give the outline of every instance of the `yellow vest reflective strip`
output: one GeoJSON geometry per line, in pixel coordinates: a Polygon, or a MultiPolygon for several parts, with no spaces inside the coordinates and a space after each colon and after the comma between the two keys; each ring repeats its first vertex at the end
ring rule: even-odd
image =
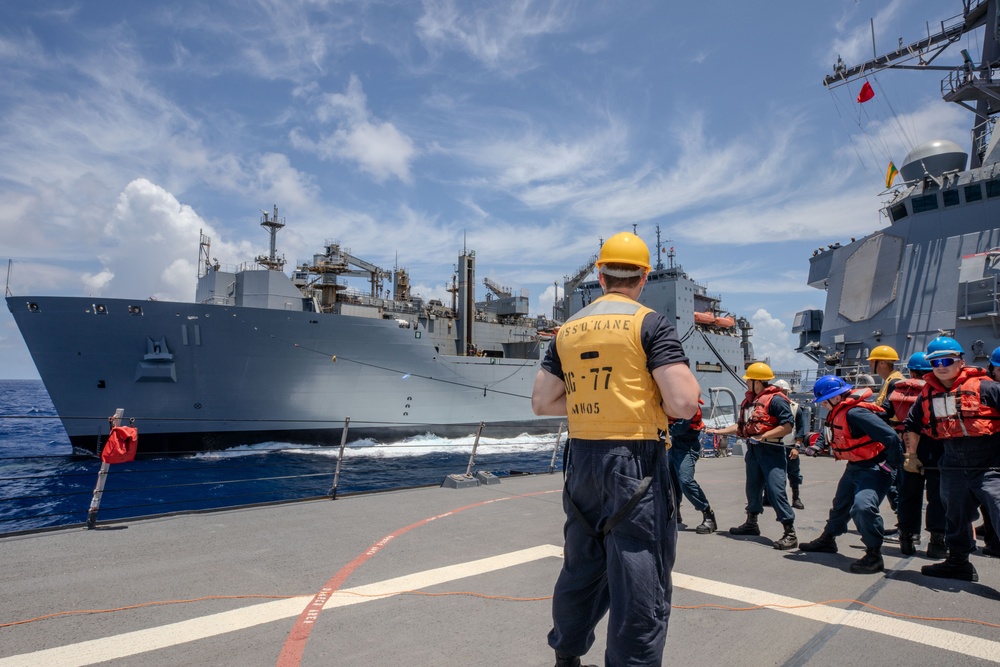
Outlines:
{"type": "Polygon", "coordinates": [[[657,440],[668,428],[658,387],[646,366],[647,360],[641,341],[642,321],[652,310],[619,294],[609,294],[601,297],[563,324],[556,339],[557,352],[561,361],[566,386],[569,433],[574,438],[601,440],[608,439],[657,440]]]}

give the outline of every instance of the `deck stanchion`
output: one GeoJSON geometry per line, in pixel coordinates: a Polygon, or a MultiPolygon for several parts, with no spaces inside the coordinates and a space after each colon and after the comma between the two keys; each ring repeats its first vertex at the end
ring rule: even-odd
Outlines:
{"type": "Polygon", "coordinates": [[[472,450],[471,451],[469,460],[465,474],[466,477],[471,476],[471,472],[474,465],[475,457],[479,443],[481,434],[484,427],[484,422],[480,422],[475,438],[472,450]]]}
{"type": "Polygon", "coordinates": [[[442,487],[451,488],[463,488],[475,486],[482,484],[498,484],[500,479],[488,472],[480,471],[474,478],[471,473],[474,463],[475,457],[482,431],[484,427],[484,422],[480,422],[476,435],[465,474],[454,474],[448,475],[442,483],[442,487]]]}
{"type": "Polygon", "coordinates": [[[552,456],[549,467],[549,474],[553,474],[555,467],[555,463],[559,448],[560,443],[562,436],[565,423],[561,422],[555,443],[552,456]]]}
{"type": "Polygon", "coordinates": [[[332,500],[337,498],[337,494],[339,482],[339,478],[347,439],[349,427],[350,418],[348,415],[345,420],[340,446],[339,453],[335,470],[335,474],[332,487],[328,495],[329,495],[332,500]]]}
{"type": "MultiPolygon", "coordinates": [[[[98,477],[88,512],[86,524],[87,530],[92,529],[96,526],[97,517],[110,464],[107,462],[102,461],[98,474],[98,477]]],[[[117,408],[114,417],[109,419],[111,429],[120,426],[120,422],[125,409],[117,408]]]]}

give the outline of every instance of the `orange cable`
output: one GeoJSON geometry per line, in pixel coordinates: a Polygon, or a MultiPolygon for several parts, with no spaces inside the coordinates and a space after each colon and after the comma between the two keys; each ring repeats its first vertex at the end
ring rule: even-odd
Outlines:
{"type": "MultiPolygon", "coordinates": [[[[711,603],[706,603],[695,605],[672,605],[673,609],[695,610],[700,609],[713,609],[727,611],[754,611],[766,609],[797,609],[846,603],[859,605],[895,617],[922,621],[967,623],[1000,629],[1000,625],[980,620],[956,617],[929,617],[896,612],[854,599],[832,599],[823,601],[794,605],[771,603],[741,607],[736,607],[711,603]]],[[[24,620],[5,623],[0,623],[0,628],[24,624],[69,615],[111,613],[145,607],[215,600],[236,599],[289,599],[297,597],[310,597],[306,595],[267,595],[250,594],[226,596],[220,595],[178,600],[155,601],[108,609],[78,610],[58,612],[24,620]]],[[[553,596],[531,597],[519,597],[500,595],[490,595],[468,591],[440,592],[436,593],[414,590],[409,590],[372,594],[368,594],[345,590],[333,592],[333,596],[342,594],[368,598],[379,598],[400,595],[413,595],[429,597],[466,596],[492,600],[516,602],[530,602],[550,600],[553,596]]]]}
{"type": "Polygon", "coordinates": [[[296,597],[309,597],[307,596],[270,595],[251,595],[244,595],[224,596],[220,595],[178,600],[155,601],[107,609],[75,610],[58,612],[24,620],[5,623],[0,623],[1,628],[30,623],[62,616],[88,614],[96,614],[116,612],[151,606],[156,606],[214,600],[229,599],[250,599],[254,598],[275,599],[288,599],[296,597]]]}

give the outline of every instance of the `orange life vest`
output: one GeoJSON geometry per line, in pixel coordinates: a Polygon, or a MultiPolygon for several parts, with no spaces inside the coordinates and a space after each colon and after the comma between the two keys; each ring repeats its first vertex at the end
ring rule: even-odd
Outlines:
{"type": "Polygon", "coordinates": [[[768,386],[756,396],[750,391],[746,392],[745,398],[741,405],[738,423],[738,434],[744,438],[757,436],[775,428],[778,424],[777,418],[769,413],[769,405],[775,395],[781,395],[781,390],[775,386],[768,386]]]}
{"type": "Polygon", "coordinates": [[[857,437],[852,436],[847,420],[848,411],[853,408],[861,408],[869,410],[877,414],[884,414],[885,410],[876,404],[866,401],[873,393],[870,389],[866,388],[859,391],[855,391],[849,394],[830,411],[826,419],[826,438],[832,452],[836,459],[856,462],[869,460],[881,454],[885,448],[883,444],[870,438],[867,434],[857,437]]]}
{"type": "Polygon", "coordinates": [[[1000,432],[1000,411],[982,403],[980,399],[980,385],[983,380],[991,381],[983,368],[965,366],[960,372],[950,389],[945,387],[936,376],[929,374],[921,395],[923,412],[923,434],[940,440],[991,435],[1000,432]]]}
{"type": "Polygon", "coordinates": [[[137,450],[137,429],[133,427],[119,426],[113,428],[101,453],[102,462],[111,464],[128,462],[133,461],[137,450]]]}
{"type": "Polygon", "coordinates": [[[893,409],[893,421],[890,422],[895,430],[902,432],[903,428],[902,423],[908,415],[910,409],[922,391],[925,384],[924,379],[910,378],[897,381],[888,397],[893,409]]]}
{"type": "MultiPolygon", "coordinates": [[[[688,421],[688,431],[698,433],[704,430],[705,426],[703,419],[703,414],[700,405],[704,405],[704,402],[700,397],[698,400],[699,406],[694,416],[691,417],[688,421]]],[[[680,420],[670,420],[669,424],[671,428],[680,420]]]]}
{"type": "MultiPolygon", "coordinates": [[[[699,407],[696,412],[694,416],[690,420],[690,430],[695,431],[700,431],[704,430],[705,426],[703,420],[703,414],[701,408],[699,407]]],[[[699,398],[699,404],[701,401],[699,398]]]]}

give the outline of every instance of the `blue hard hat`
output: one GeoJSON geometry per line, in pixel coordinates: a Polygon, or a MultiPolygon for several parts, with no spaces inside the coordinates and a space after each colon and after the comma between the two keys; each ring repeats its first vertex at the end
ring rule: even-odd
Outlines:
{"type": "Polygon", "coordinates": [[[942,357],[960,355],[964,355],[964,350],[958,342],[954,338],[943,336],[939,336],[931,341],[928,345],[926,357],[929,360],[942,357]]]}
{"type": "Polygon", "coordinates": [[[994,349],[991,354],[989,363],[996,367],[1000,367],[1000,347],[994,349]]]}
{"type": "MultiPolygon", "coordinates": [[[[931,371],[932,367],[924,352],[915,352],[910,357],[907,363],[908,370],[931,371]]],[[[995,352],[997,359],[1000,359],[1000,347],[995,352]]]]}
{"type": "Polygon", "coordinates": [[[831,375],[827,375],[817,379],[813,386],[813,391],[816,403],[819,403],[830,399],[834,397],[851,391],[854,387],[840,377],[831,375]]]}

